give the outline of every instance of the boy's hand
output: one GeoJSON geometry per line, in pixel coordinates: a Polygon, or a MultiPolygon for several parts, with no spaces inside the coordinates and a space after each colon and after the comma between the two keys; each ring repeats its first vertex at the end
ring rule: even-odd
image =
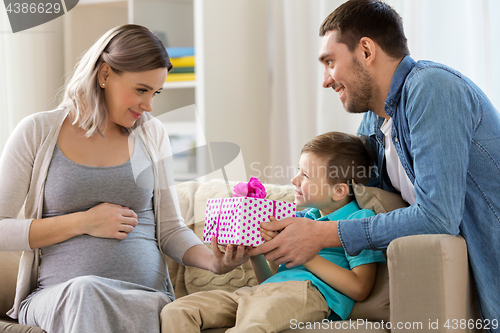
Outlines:
{"type": "Polygon", "coordinates": [[[213,272],[217,274],[223,274],[228,272],[239,266],[244,263],[250,258],[249,251],[250,247],[246,247],[242,245],[237,246],[232,244],[230,244],[224,247],[225,252],[221,251],[217,243],[217,239],[214,235],[211,239],[212,250],[214,254],[213,265],[213,272]]]}
{"type": "Polygon", "coordinates": [[[261,229],[261,237],[267,242],[271,240],[278,235],[277,234],[277,233],[272,231],[268,231],[263,229],[261,229]]]}
{"type": "MultiPolygon", "coordinates": [[[[278,235],[278,232],[271,231],[260,228],[261,237],[267,242],[271,240],[278,235]]],[[[271,216],[269,217],[270,221],[270,222],[274,222],[278,220],[275,217],[271,216]]]]}

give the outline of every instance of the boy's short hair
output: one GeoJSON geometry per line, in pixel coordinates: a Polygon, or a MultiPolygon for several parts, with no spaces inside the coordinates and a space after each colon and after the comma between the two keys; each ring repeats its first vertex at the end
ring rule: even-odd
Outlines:
{"type": "Polygon", "coordinates": [[[364,140],[359,137],[349,134],[334,131],[322,134],[317,136],[303,146],[301,153],[311,153],[322,159],[326,159],[326,171],[329,184],[334,185],[340,183],[345,183],[350,184],[352,179],[358,184],[366,185],[369,181],[372,169],[372,157],[366,148],[364,140]]]}

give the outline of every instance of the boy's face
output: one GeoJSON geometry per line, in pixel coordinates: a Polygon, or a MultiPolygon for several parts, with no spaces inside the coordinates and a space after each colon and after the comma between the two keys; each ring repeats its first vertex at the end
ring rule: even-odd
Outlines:
{"type": "Polygon", "coordinates": [[[300,156],[299,165],[299,169],[297,175],[292,179],[292,183],[295,187],[295,202],[298,207],[311,207],[319,209],[321,211],[327,210],[330,206],[334,205],[333,194],[334,196],[334,186],[328,183],[327,176],[327,168],[326,161],[317,157],[315,154],[306,152],[300,156]]]}

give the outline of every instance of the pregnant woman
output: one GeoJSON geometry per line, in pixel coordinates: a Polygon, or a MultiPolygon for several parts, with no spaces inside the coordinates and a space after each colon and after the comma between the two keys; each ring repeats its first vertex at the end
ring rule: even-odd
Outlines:
{"type": "Polygon", "coordinates": [[[175,299],[163,253],[183,264],[207,269],[217,273],[225,273],[249,259],[244,247],[234,248],[230,245],[223,254],[212,239],[214,253],[205,247],[194,233],[185,226],[180,213],[173,180],[172,167],[166,161],[171,152],[167,134],[161,122],[149,115],[153,107],[154,96],[160,93],[171,65],[168,55],[161,41],[147,28],[136,25],[124,25],[111,30],[101,37],[83,56],[66,85],[62,101],[57,110],[37,113],[22,120],[9,139],[0,160],[0,250],[24,251],[20,264],[15,301],[9,315],[23,324],[41,327],[49,333],[124,332],[160,332],[160,312],[163,306],[175,299]],[[25,203],[25,219],[16,218],[25,203]]]}

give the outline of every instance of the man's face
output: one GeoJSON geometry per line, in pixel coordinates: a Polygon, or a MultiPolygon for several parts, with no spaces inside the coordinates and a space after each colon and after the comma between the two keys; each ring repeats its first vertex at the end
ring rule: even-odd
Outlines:
{"type": "Polygon", "coordinates": [[[353,52],[349,51],[347,45],[337,41],[337,31],[331,31],[323,36],[319,57],[320,62],[324,65],[323,88],[332,88],[340,95],[340,99],[346,110],[351,113],[362,113],[370,110],[377,88],[369,72],[365,69],[357,58],[357,49],[353,52]]]}

